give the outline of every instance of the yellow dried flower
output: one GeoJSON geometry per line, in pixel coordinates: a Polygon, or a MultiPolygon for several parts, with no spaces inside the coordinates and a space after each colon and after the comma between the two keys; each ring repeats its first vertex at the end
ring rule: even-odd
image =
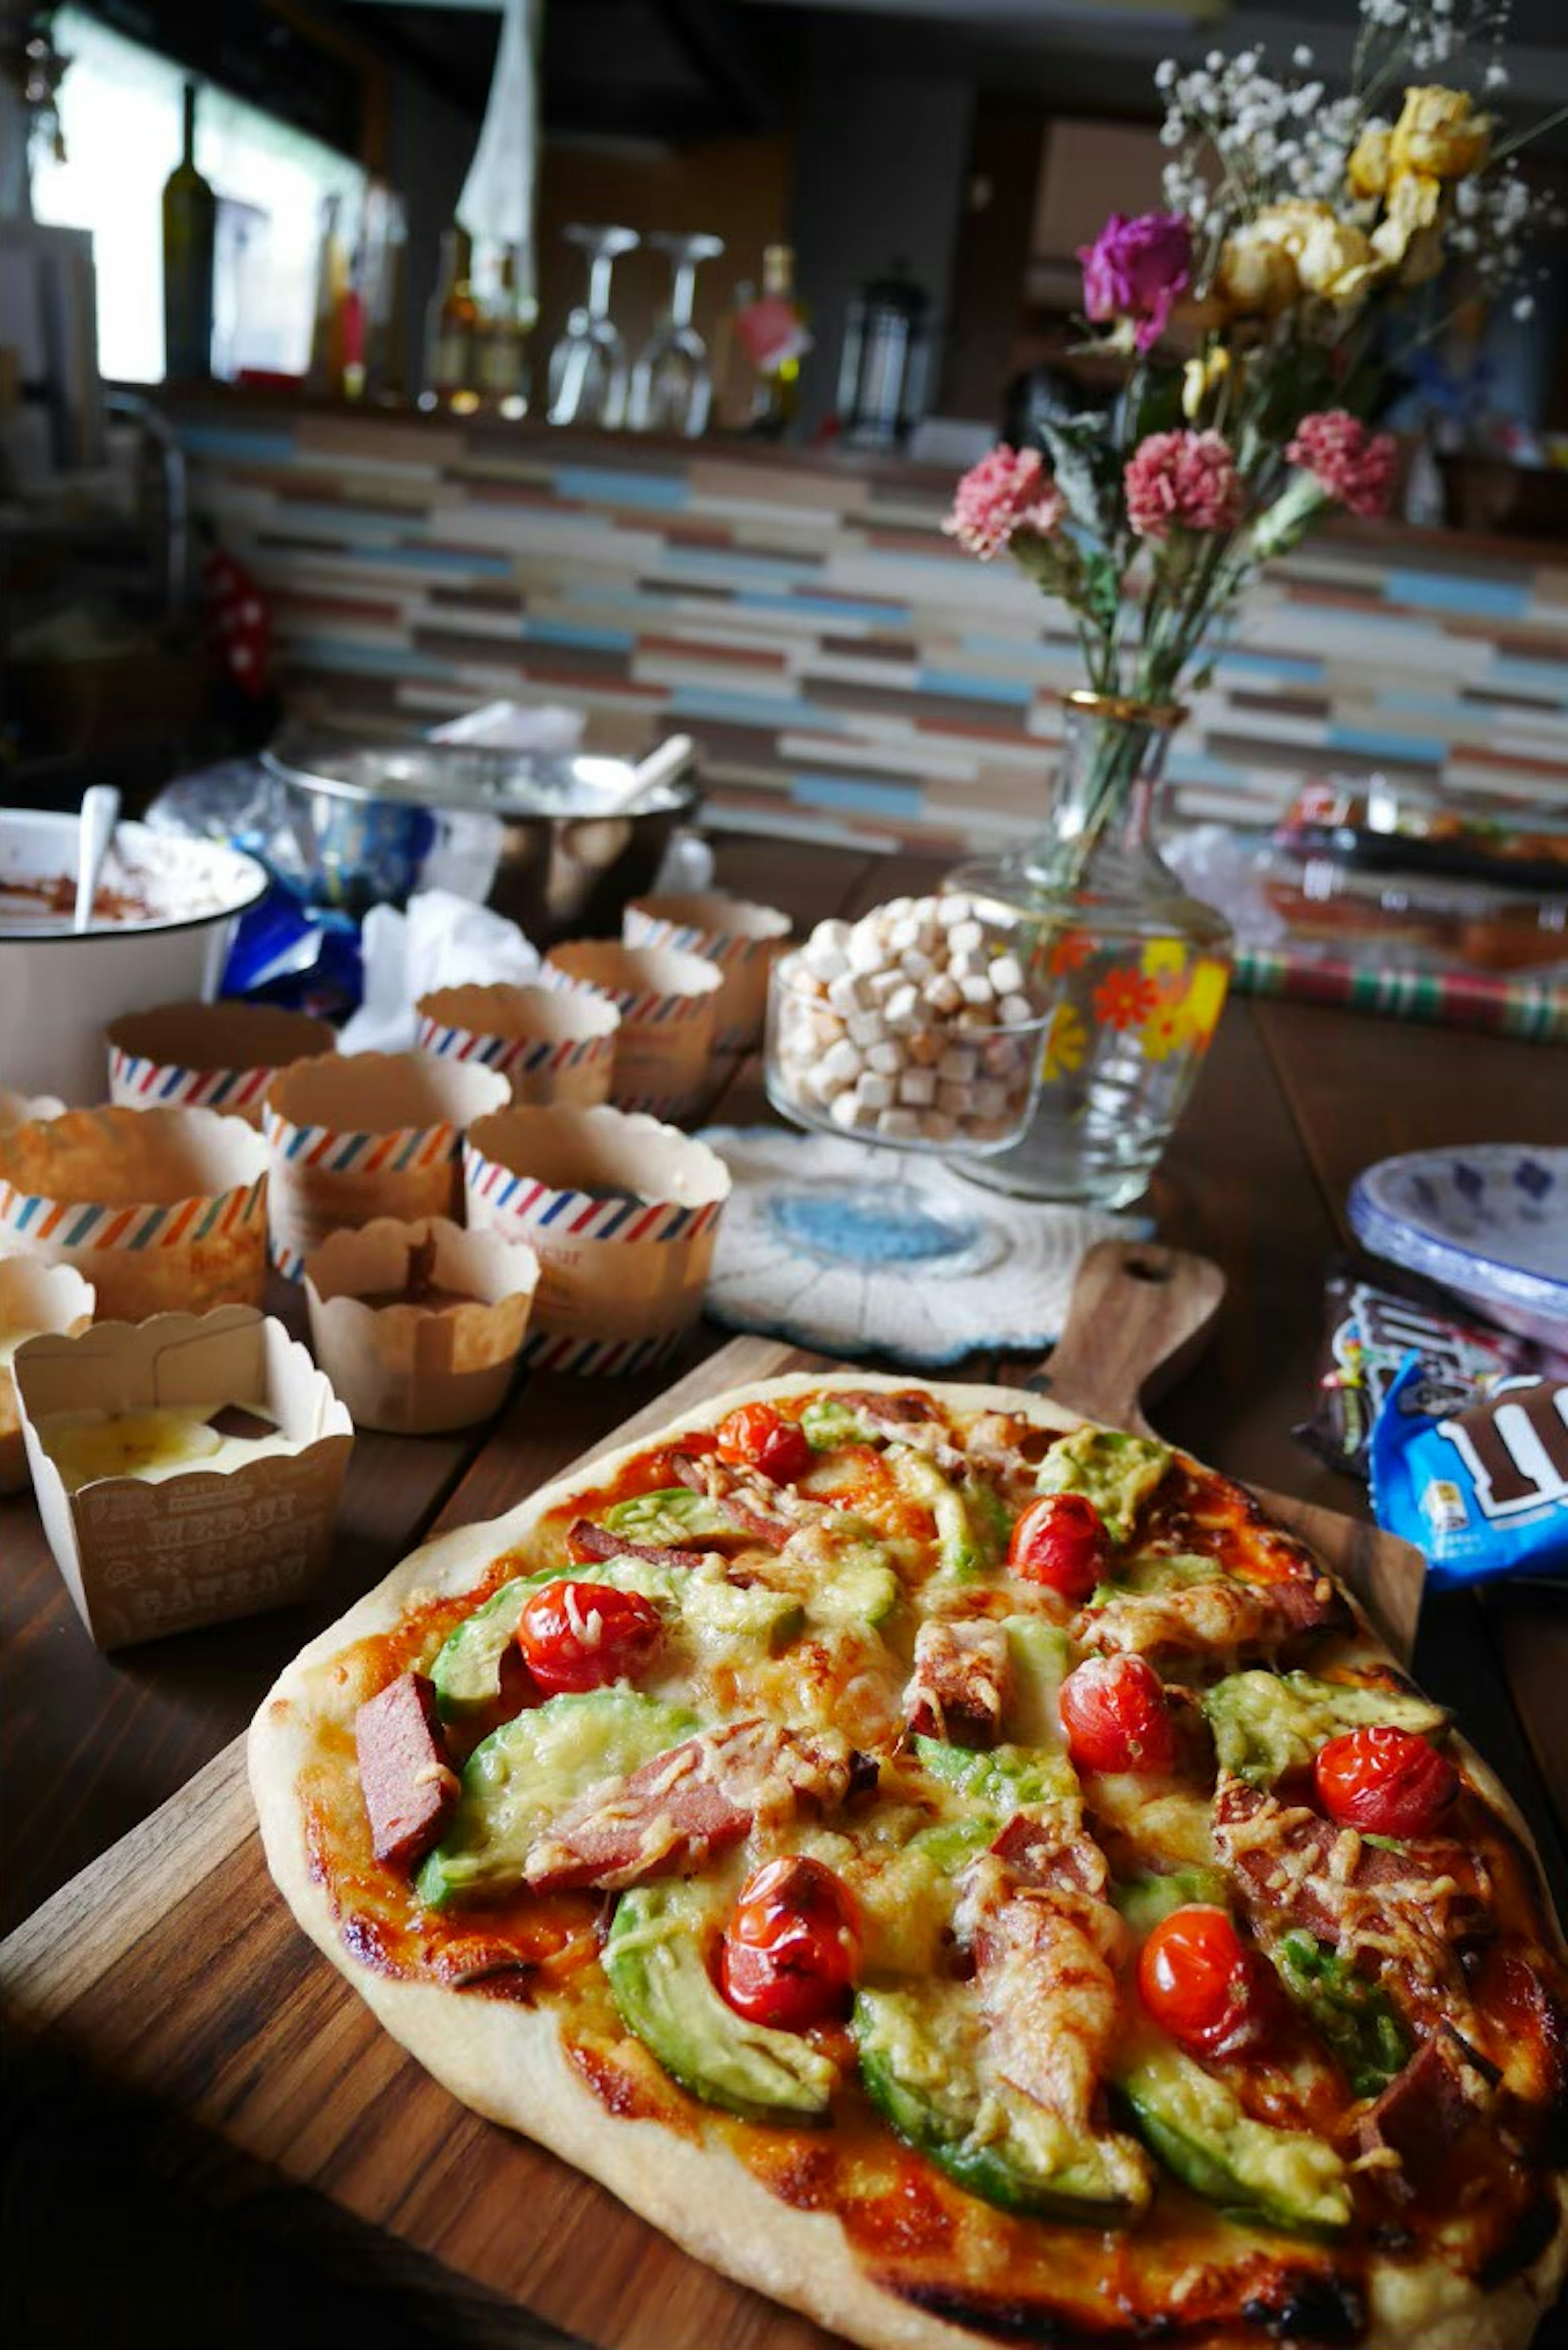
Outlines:
{"type": "Polygon", "coordinates": [[[1474,112],[1469,93],[1437,86],[1407,88],[1402,112],[1391,136],[1387,164],[1392,178],[1409,172],[1447,182],[1465,178],[1478,170],[1486,158],[1491,132],[1490,119],[1474,112]]]}
{"type": "Polygon", "coordinates": [[[1370,242],[1378,259],[1387,267],[1398,269],[1402,284],[1412,286],[1424,283],[1439,273],[1444,258],[1441,223],[1444,192],[1438,179],[1408,172],[1397,177],[1390,187],[1385,217],[1374,232],[1370,242]]]}
{"type": "Polygon", "coordinates": [[[1273,317],[1289,307],[1298,296],[1300,286],[1294,261],[1278,238],[1262,234],[1259,223],[1240,230],[1223,244],[1211,289],[1227,310],[1237,316],[1273,317]]]}
{"type": "Polygon", "coordinates": [[[1214,344],[1202,355],[1193,357],[1186,362],[1183,372],[1182,403],[1183,412],[1189,421],[1195,421],[1228,375],[1231,367],[1231,353],[1223,344],[1214,344]]]}
{"type": "Polygon", "coordinates": [[[1392,133],[1387,124],[1367,123],[1347,161],[1346,171],[1347,182],[1354,195],[1364,200],[1383,195],[1388,182],[1392,133]]]}

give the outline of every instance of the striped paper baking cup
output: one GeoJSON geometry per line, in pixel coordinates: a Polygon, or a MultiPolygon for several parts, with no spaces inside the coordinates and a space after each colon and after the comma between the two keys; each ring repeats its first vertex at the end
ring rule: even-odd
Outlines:
{"type": "Polygon", "coordinates": [[[219,1109],[261,1128],[263,1096],[277,1070],[301,1059],[336,1052],[336,1033],[326,1022],[276,1006],[220,1002],[175,1003],[123,1016],[107,1028],[111,1101],[132,1109],[174,1106],[219,1109]]]}
{"type": "Polygon", "coordinates": [[[71,1265],[46,1263],[27,1255],[0,1257],[0,1494],[26,1490],[30,1479],[21,1430],[20,1406],[12,1367],[16,1348],[28,1339],[43,1334],[73,1335],[91,1325],[96,1301],[94,1286],[71,1265]]]}
{"type": "Polygon", "coordinates": [[[507,1079],[493,1070],[412,1053],[353,1055],[301,1062],[280,1073],[268,1091],[263,1118],[272,1172],[271,1252],[274,1264],[289,1279],[298,1279],[306,1256],[332,1232],[388,1215],[404,1221],[453,1215],[462,1195],[460,1146],[470,1120],[499,1108],[510,1099],[507,1079]]]}
{"type": "Polygon", "coordinates": [[[267,1152],[261,1137],[244,1122],[207,1109],[161,1108],[140,1113],[111,1106],[20,1128],[0,1137],[0,1255],[30,1254],[48,1263],[72,1264],[94,1285],[99,1316],[135,1322],[159,1312],[182,1309],[203,1312],[224,1303],[260,1304],[265,1278],[267,1152]]]}
{"type": "Polygon", "coordinates": [[[718,965],[722,980],[715,1015],[714,1049],[724,1052],[750,1051],[762,1041],[770,969],[788,941],[791,926],[788,916],[775,909],[726,896],[718,891],[649,896],[629,902],[623,915],[623,937],[628,946],[665,948],[693,953],[718,965]]]}
{"type": "Polygon", "coordinates": [[[566,941],[550,951],[541,974],[547,985],[564,990],[592,991],[608,997],[620,1014],[610,1097],[616,1107],[667,1119],[682,1118],[699,1107],[708,1088],[721,973],[716,964],[691,954],[664,947],[630,947],[610,941],[566,941]]]}
{"type": "Polygon", "coordinates": [[[585,1108],[598,1106],[609,1098],[620,1015],[612,1001],[594,991],[497,983],[439,989],[419,999],[417,1045],[421,1052],[493,1069],[507,1077],[514,1102],[525,1105],[556,1102],[585,1108]]]}
{"type": "Polygon", "coordinates": [[[591,1375],[622,1374],[645,1367],[672,1348],[701,1311],[720,1217],[730,1190],[729,1171],[715,1153],[649,1116],[612,1109],[514,1108],[475,1121],[464,1150],[465,1200],[470,1228],[493,1229],[533,1247],[540,1261],[541,1279],[521,1359],[536,1367],[591,1375]]]}

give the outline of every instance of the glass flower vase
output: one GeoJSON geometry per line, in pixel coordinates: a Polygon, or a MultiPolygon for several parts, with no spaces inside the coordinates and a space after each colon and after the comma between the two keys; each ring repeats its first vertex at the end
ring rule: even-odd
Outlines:
{"type": "Polygon", "coordinates": [[[977,912],[1012,922],[1033,998],[1049,1014],[1036,1106],[1028,1131],[1014,1147],[992,1156],[954,1160],[970,1178],[1017,1196],[1110,1209],[1127,1205],[1145,1191],[1194,1087],[1223,1004],[1231,972],[1232,932],[1221,914],[1190,897],[1158,854],[1154,831],[1168,745],[1183,711],[1082,691],[1065,695],[1065,736],[1044,831],[1002,857],[961,865],[944,885],[976,899],[977,912]]]}

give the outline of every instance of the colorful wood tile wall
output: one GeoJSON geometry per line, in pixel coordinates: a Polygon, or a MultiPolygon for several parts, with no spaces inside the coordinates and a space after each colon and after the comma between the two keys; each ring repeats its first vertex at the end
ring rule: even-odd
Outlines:
{"type": "MultiPolygon", "coordinates": [[[[1055,692],[1082,680],[1071,621],[1003,563],[981,567],[940,536],[947,484],[938,477],[716,445],[695,448],[428,421],[228,408],[191,409],[177,420],[192,467],[192,501],[275,598],[279,652],[294,710],[342,725],[420,728],[502,693],[574,703],[604,749],[638,749],[679,726],[700,736],[714,799],[783,829],[807,825],[986,847],[1029,825],[1059,730],[1055,692]]],[[[1195,705],[1171,759],[1179,812],[1262,824],[1277,815],[1303,774],[1370,769],[1552,802],[1568,796],[1568,559],[1358,525],[1321,536],[1258,586],[1240,636],[1195,705]]]]}

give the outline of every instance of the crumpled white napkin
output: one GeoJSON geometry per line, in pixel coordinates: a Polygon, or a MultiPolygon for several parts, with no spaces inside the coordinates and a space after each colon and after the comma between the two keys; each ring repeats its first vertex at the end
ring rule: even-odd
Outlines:
{"type": "Polygon", "coordinates": [[[339,1049],[348,1052],[412,1050],[418,1030],[414,1005],[420,996],[437,988],[471,983],[525,983],[536,977],[542,958],[516,924],[483,905],[445,890],[434,889],[415,894],[403,912],[384,905],[371,908],[362,924],[364,993],[361,1006],[340,1032],[339,1049]]]}

